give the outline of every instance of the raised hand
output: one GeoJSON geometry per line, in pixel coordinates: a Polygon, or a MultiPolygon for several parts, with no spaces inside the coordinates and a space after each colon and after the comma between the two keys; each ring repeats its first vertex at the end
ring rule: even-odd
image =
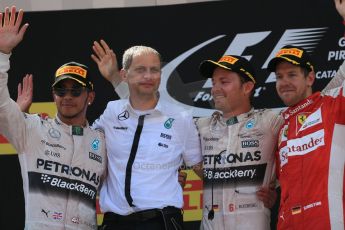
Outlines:
{"type": "Polygon", "coordinates": [[[345,19],[345,0],[333,0],[335,1],[335,5],[338,12],[342,17],[344,21],[345,19]]]}
{"type": "Polygon", "coordinates": [[[22,85],[20,82],[18,85],[18,92],[17,101],[16,101],[22,112],[24,112],[28,113],[29,111],[29,109],[32,103],[33,93],[33,78],[32,74],[26,74],[24,78],[23,77],[22,85]]]}
{"type": "Polygon", "coordinates": [[[21,26],[23,15],[24,14],[23,10],[19,10],[18,15],[16,12],[16,7],[12,6],[10,10],[8,6],[5,9],[5,13],[0,13],[0,52],[6,53],[7,54],[11,53],[12,49],[17,46],[20,41],[22,40],[28,25],[27,23],[22,26],[21,26]]]}
{"type": "Polygon", "coordinates": [[[110,49],[106,42],[104,40],[100,40],[100,42],[95,41],[92,47],[94,54],[91,55],[91,58],[97,63],[99,71],[104,78],[113,84],[115,88],[121,81],[122,80],[119,73],[117,60],[115,54],[112,49],[110,49]]]}

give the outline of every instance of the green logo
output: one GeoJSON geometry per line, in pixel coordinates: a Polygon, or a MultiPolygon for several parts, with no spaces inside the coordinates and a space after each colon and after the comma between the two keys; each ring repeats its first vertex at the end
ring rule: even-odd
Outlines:
{"type": "Polygon", "coordinates": [[[83,136],[83,128],[79,126],[72,126],[72,135],[83,136]]]}
{"type": "Polygon", "coordinates": [[[236,116],[234,117],[229,118],[226,122],[227,126],[230,126],[238,123],[238,120],[236,116]]]}
{"type": "Polygon", "coordinates": [[[169,118],[169,119],[165,121],[164,126],[166,129],[170,129],[172,126],[172,124],[175,119],[171,118],[169,118]]]}

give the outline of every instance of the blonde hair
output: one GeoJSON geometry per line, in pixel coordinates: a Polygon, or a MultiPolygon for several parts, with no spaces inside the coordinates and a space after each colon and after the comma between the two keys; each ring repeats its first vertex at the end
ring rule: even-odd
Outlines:
{"type": "Polygon", "coordinates": [[[144,54],[156,54],[159,59],[161,63],[161,56],[158,51],[150,47],[139,45],[141,46],[133,46],[129,48],[124,52],[122,60],[122,65],[123,69],[128,70],[131,64],[134,57],[137,56],[144,54]]]}

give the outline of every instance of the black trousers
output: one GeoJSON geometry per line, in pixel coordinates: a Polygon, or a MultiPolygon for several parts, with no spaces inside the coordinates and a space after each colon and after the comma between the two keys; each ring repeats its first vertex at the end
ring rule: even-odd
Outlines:
{"type": "Polygon", "coordinates": [[[177,208],[168,206],[162,209],[152,209],[133,213],[127,216],[122,216],[114,213],[108,212],[104,214],[103,222],[100,229],[103,230],[183,230],[183,218],[181,210],[177,208]]]}

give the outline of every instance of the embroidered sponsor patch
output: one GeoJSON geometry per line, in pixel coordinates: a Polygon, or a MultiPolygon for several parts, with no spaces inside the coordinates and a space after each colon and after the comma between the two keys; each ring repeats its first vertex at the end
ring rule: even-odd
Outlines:
{"type": "Polygon", "coordinates": [[[319,206],[323,205],[322,204],[321,201],[317,201],[317,202],[312,203],[304,206],[303,209],[304,210],[305,210],[319,206]]]}
{"type": "Polygon", "coordinates": [[[301,125],[298,130],[298,132],[305,130],[318,124],[322,123],[321,107],[318,110],[308,116],[301,125]]]}
{"type": "Polygon", "coordinates": [[[122,112],[118,115],[118,120],[123,121],[128,119],[129,117],[129,112],[126,110],[122,112]]]}
{"type": "Polygon", "coordinates": [[[102,163],[102,157],[94,153],[90,152],[89,153],[89,158],[96,161],[100,163],[102,163]]]}
{"type": "Polygon", "coordinates": [[[303,155],[307,154],[320,147],[321,146],[325,145],[324,140],[324,130],[322,129],[308,135],[304,136],[300,138],[289,140],[288,139],[286,148],[287,146],[288,155],[291,156],[299,155],[303,155]]]}
{"type": "Polygon", "coordinates": [[[173,121],[176,119],[172,118],[169,118],[169,119],[165,121],[164,126],[166,129],[170,129],[172,127],[173,121]]]}
{"type": "Polygon", "coordinates": [[[255,121],[256,120],[252,119],[248,121],[247,122],[245,126],[247,129],[252,129],[255,125],[255,121]]]}
{"type": "Polygon", "coordinates": [[[241,141],[242,148],[258,147],[259,147],[259,140],[243,140],[245,141],[241,141]]]}
{"type": "Polygon", "coordinates": [[[61,134],[58,130],[54,128],[50,128],[48,132],[50,136],[51,137],[56,139],[59,140],[61,136],[61,134]]]}
{"type": "Polygon", "coordinates": [[[172,139],[172,136],[168,134],[162,133],[160,135],[161,139],[162,138],[170,140],[172,139]]]}
{"type": "Polygon", "coordinates": [[[100,140],[98,139],[94,139],[91,144],[91,148],[96,151],[99,149],[100,140]]]}

